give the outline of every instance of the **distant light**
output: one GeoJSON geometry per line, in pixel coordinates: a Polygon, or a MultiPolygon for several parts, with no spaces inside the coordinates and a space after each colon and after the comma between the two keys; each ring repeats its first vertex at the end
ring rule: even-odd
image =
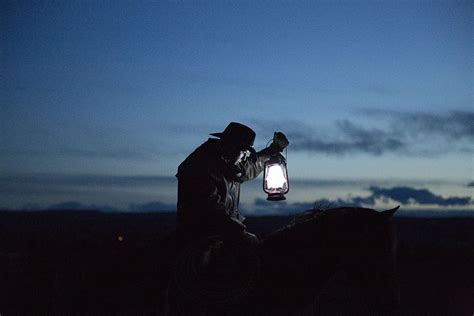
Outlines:
{"type": "Polygon", "coordinates": [[[120,242],[124,241],[124,237],[122,235],[118,235],[117,238],[118,241],[120,242]]]}

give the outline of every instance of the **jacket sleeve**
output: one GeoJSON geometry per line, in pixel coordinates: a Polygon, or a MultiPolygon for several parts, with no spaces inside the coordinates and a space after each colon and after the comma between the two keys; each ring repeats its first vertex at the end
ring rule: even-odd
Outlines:
{"type": "Polygon", "coordinates": [[[270,159],[270,158],[274,152],[272,148],[268,147],[256,153],[256,157],[251,158],[246,160],[245,162],[241,164],[241,168],[245,173],[241,176],[242,181],[246,181],[251,180],[255,178],[263,171],[265,162],[270,159]]]}
{"type": "Polygon", "coordinates": [[[179,195],[183,195],[179,199],[183,205],[180,206],[187,211],[182,216],[183,222],[187,222],[193,226],[198,224],[207,226],[217,233],[231,237],[240,237],[246,226],[236,219],[231,218],[227,211],[225,203],[227,194],[225,185],[220,178],[211,175],[203,177],[179,177],[179,195]],[[186,205],[189,201],[193,205],[186,205]],[[193,221],[193,223],[188,222],[193,221]]]}

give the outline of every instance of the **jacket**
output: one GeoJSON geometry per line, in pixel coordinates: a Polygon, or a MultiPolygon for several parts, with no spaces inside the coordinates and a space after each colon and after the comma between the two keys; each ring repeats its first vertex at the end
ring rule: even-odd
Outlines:
{"type": "Polygon", "coordinates": [[[226,238],[239,238],[247,227],[243,223],[245,219],[239,212],[240,183],[256,178],[263,170],[265,161],[269,159],[271,154],[266,148],[251,159],[247,159],[238,166],[228,164],[223,159],[219,144],[219,140],[210,138],[193,152],[179,165],[177,174],[178,182],[178,200],[177,204],[178,220],[178,233],[191,239],[214,235],[220,235],[226,238]]]}

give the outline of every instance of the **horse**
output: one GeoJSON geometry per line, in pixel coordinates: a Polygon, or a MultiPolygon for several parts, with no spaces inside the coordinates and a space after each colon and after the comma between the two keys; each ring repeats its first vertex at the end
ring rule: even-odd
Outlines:
{"type": "Polygon", "coordinates": [[[297,315],[325,313],[336,310],[362,314],[377,313],[389,314],[396,311],[399,301],[399,297],[395,263],[396,259],[395,237],[392,229],[391,217],[399,207],[381,212],[372,209],[352,207],[341,207],[330,209],[312,209],[304,212],[295,217],[285,226],[273,232],[253,247],[225,243],[217,236],[202,240],[189,247],[179,255],[167,292],[168,300],[166,315],[297,315]],[[321,296],[339,274],[343,273],[353,291],[351,301],[343,306],[331,306],[326,310],[320,308],[321,296]]]}

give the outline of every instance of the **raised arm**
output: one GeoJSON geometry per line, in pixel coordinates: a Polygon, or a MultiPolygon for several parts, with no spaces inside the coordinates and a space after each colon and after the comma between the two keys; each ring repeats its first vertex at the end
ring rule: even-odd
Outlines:
{"type": "Polygon", "coordinates": [[[272,144],[268,147],[258,152],[253,156],[241,163],[241,170],[244,170],[244,174],[241,177],[243,181],[247,181],[255,178],[263,171],[265,162],[270,159],[272,155],[282,152],[289,144],[288,140],[284,134],[280,132],[275,132],[274,135],[272,144]]]}

